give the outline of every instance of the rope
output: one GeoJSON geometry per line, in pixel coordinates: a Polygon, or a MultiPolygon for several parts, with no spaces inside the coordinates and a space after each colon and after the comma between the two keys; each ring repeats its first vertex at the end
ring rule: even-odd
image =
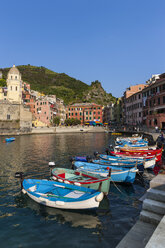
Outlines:
{"type": "Polygon", "coordinates": [[[111,178],[111,180],[112,182],[117,189],[121,194],[125,195],[119,188],[111,178]]]}

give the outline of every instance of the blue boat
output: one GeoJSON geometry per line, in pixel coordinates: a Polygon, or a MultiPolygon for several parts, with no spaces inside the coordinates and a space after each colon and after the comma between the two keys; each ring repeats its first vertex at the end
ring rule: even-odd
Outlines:
{"type": "Polygon", "coordinates": [[[129,158],[127,159],[114,156],[104,155],[102,155],[100,154],[98,159],[91,159],[93,158],[87,159],[90,157],[75,157],[74,156],[73,161],[90,162],[96,164],[104,165],[109,166],[109,165],[113,166],[129,168],[132,168],[136,166],[139,171],[139,172],[143,173],[144,171],[144,163],[143,159],[133,159],[129,158]],[[104,158],[106,159],[103,159],[104,158]]]}
{"type": "Polygon", "coordinates": [[[127,147],[136,148],[147,147],[148,145],[148,141],[141,139],[142,140],[137,140],[131,141],[126,139],[122,139],[124,140],[116,141],[117,146],[114,148],[118,148],[127,147]]]}
{"type": "Polygon", "coordinates": [[[15,138],[13,137],[9,138],[5,138],[6,143],[7,142],[11,142],[15,141],[15,138]]]}
{"type": "Polygon", "coordinates": [[[85,162],[75,161],[73,165],[74,165],[74,169],[78,170],[78,171],[94,173],[94,174],[98,174],[105,177],[108,176],[110,168],[111,170],[111,180],[115,182],[122,182],[133,183],[135,179],[136,175],[136,172],[138,172],[138,169],[135,167],[131,168],[119,167],[109,165],[107,166],[102,165],[98,164],[90,163],[85,162]]]}
{"type": "Polygon", "coordinates": [[[87,209],[94,208],[98,207],[103,198],[103,193],[96,190],[78,186],[64,183],[57,182],[46,180],[28,179],[24,179],[22,185],[22,192],[28,195],[30,198],[39,203],[50,207],[66,209],[87,209]]]}

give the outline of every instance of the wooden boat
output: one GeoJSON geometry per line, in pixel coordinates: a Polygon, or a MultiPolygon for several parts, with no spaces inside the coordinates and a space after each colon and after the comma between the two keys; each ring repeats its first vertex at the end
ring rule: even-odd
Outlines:
{"type": "Polygon", "coordinates": [[[120,151],[122,153],[128,155],[126,156],[132,155],[130,156],[139,155],[144,157],[145,156],[156,156],[156,162],[157,162],[161,161],[162,155],[162,150],[163,150],[162,148],[158,149],[157,148],[153,149],[147,148],[149,149],[135,149],[121,148],[120,151]]]}
{"type": "Polygon", "coordinates": [[[52,171],[52,179],[57,181],[66,183],[67,184],[72,184],[83,187],[90,188],[101,191],[102,192],[107,195],[109,191],[110,185],[110,175],[107,177],[103,177],[99,175],[96,175],[88,173],[82,173],[71,169],[61,168],[54,168],[52,171]]]}
{"type": "MultiPolygon", "coordinates": [[[[141,166],[143,165],[145,169],[150,168],[154,168],[154,167],[156,163],[156,158],[155,156],[151,156],[153,157],[147,159],[147,158],[142,157],[140,158],[129,156],[126,157],[122,156],[118,156],[104,155],[100,154],[99,156],[100,160],[97,162],[101,164],[106,164],[106,160],[108,165],[110,162],[110,164],[115,165],[115,161],[119,164],[117,165],[122,165],[126,167],[130,167],[137,166],[137,167],[141,172],[142,170],[141,166]]],[[[93,162],[97,161],[98,160],[94,160],[93,162]]]]}
{"type": "Polygon", "coordinates": [[[135,179],[136,173],[139,170],[135,167],[131,168],[119,167],[112,166],[110,165],[106,166],[98,164],[84,162],[76,161],[74,163],[73,161],[74,167],[74,169],[85,173],[88,172],[95,174],[98,174],[104,177],[107,177],[109,172],[109,169],[111,169],[111,180],[115,182],[126,182],[133,183],[135,179]]]}
{"type": "Polygon", "coordinates": [[[51,207],[65,209],[86,209],[95,208],[99,206],[100,201],[102,201],[103,197],[103,193],[95,190],[74,185],[63,183],[45,180],[29,179],[24,179],[23,182],[22,187],[22,192],[26,194],[32,199],[40,204],[45,205],[51,207]]]}
{"type": "MultiPolygon", "coordinates": [[[[123,159],[119,157],[112,156],[111,155],[112,159],[106,158],[107,155],[101,155],[99,155],[96,159],[92,159],[92,158],[88,156],[84,157],[73,157],[71,161],[92,162],[90,163],[93,163],[103,165],[110,166],[108,165],[120,167],[132,168],[136,166],[139,171],[139,172],[143,173],[144,171],[144,161],[142,159],[140,160],[128,158],[128,159],[123,158],[123,159]],[[102,157],[100,156],[104,156],[103,157],[102,157]],[[104,157],[105,156],[105,159],[104,158],[104,157]]],[[[154,164],[155,166],[155,163],[154,164]]]]}
{"type": "Polygon", "coordinates": [[[11,142],[15,141],[15,138],[13,137],[9,137],[11,138],[5,138],[6,143],[7,142],[11,142]]]}

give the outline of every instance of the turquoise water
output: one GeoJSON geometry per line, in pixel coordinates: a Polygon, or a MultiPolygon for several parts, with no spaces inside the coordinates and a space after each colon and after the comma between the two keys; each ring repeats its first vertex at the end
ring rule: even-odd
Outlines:
{"type": "Polygon", "coordinates": [[[79,211],[73,211],[54,209],[39,205],[20,192],[20,185],[18,179],[13,178],[16,171],[23,171],[27,178],[49,178],[50,172],[48,165],[48,161],[56,161],[56,166],[70,168],[71,166],[69,160],[70,156],[92,155],[94,151],[103,152],[108,145],[113,142],[114,137],[106,133],[91,134],[83,133],[78,134],[39,135],[22,136],[16,137],[15,143],[3,143],[4,138],[1,136],[0,145],[0,232],[1,248],[12,247],[28,247],[32,248],[43,247],[77,247],[79,248],[84,247],[88,248],[93,247],[115,247],[136,221],[139,215],[141,208],[141,202],[138,200],[143,194],[148,187],[148,183],[151,175],[147,173],[144,175],[144,179],[137,178],[133,185],[111,185],[110,193],[103,201],[97,210],[79,211]]]}

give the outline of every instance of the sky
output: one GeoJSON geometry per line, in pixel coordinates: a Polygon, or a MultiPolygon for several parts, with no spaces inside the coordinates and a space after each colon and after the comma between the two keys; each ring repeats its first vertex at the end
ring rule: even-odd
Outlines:
{"type": "Polygon", "coordinates": [[[163,0],[39,0],[9,0],[7,1],[1,1],[0,8],[0,68],[9,67],[13,65],[24,65],[29,64],[37,66],[43,66],[59,73],[65,73],[88,84],[95,80],[99,80],[106,91],[116,97],[121,97],[126,88],[132,85],[144,83],[154,74],[165,73],[165,1],[163,0]]]}

